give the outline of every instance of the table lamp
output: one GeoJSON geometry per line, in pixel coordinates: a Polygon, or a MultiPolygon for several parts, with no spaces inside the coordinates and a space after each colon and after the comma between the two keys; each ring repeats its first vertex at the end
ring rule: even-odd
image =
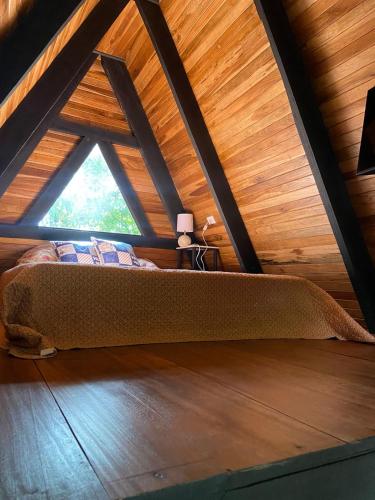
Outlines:
{"type": "Polygon", "coordinates": [[[185,247],[191,245],[191,238],[185,233],[189,232],[193,232],[193,215],[187,213],[183,214],[177,214],[177,232],[183,233],[178,239],[178,243],[179,247],[185,247]]]}

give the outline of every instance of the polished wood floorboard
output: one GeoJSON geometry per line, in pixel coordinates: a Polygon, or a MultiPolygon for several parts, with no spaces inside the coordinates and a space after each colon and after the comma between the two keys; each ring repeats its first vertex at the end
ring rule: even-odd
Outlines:
{"type": "Polygon", "coordinates": [[[0,351],[0,498],[4,500],[17,498],[38,499],[56,498],[63,499],[104,499],[108,496],[85,456],[33,361],[13,359],[0,351]]]}
{"type": "Polygon", "coordinates": [[[191,480],[207,477],[227,470],[262,464],[337,445],[375,434],[375,346],[333,341],[293,341],[264,340],[150,345],[60,352],[57,357],[38,361],[12,359],[0,353],[0,498],[121,498],[191,480]]]}

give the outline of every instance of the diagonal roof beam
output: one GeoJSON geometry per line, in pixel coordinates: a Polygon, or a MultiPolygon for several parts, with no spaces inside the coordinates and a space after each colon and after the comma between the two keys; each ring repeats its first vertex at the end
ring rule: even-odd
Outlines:
{"type": "Polygon", "coordinates": [[[262,273],[261,267],[227,179],[190,83],[171,34],[160,7],[156,4],[147,0],[136,0],[136,3],[157,53],[181,114],[211,191],[243,271],[255,273],[262,273]]]}
{"type": "Polygon", "coordinates": [[[54,2],[50,0],[34,0],[32,7],[27,13],[21,16],[16,25],[5,37],[2,41],[0,47],[0,63],[1,73],[0,104],[4,101],[14,89],[32,66],[37,61],[48,45],[58,34],[69,21],[84,0],[66,0],[59,2],[54,2]]]}
{"type": "Polygon", "coordinates": [[[154,237],[155,235],[154,231],[145,213],[142,205],[136,192],[133,188],[121,162],[113,145],[109,143],[101,142],[99,146],[104,158],[121,193],[125,202],[138,226],[143,236],[154,237]]]}
{"type": "Polygon", "coordinates": [[[280,0],[255,0],[255,4],[268,36],[270,44],[283,80],[297,128],[314,176],[318,189],[344,262],[363,313],[368,327],[371,332],[375,333],[375,269],[363,238],[358,220],[351,204],[350,198],[319,109],[312,86],[306,71],[286,13],[280,0]]]}
{"type": "Polygon", "coordinates": [[[96,6],[60,53],[10,117],[0,129],[0,196],[4,193],[28,157],[72,93],[75,87],[95,59],[94,49],[111,25],[128,2],[128,0],[101,0],[96,6]]]}
{"type": "Polygon", "coordinates": [[[102,56],[102,64],[118,101],[126,116],[134,132],[140,147],[148,170],[155,186],[167,212],[172,227],[176,230],[176,226],[177,214],[185,211],[182,204],[175,186],[152,130],[144,110],[131,78],[125,65],[122,61],[102,56]]]}
{"type": "Polygon", "coordinates": [[[26,213],[18,223],[22,225],[37,225],[40,220],[44,217],[62,193],[70,181],[86,159],[95,145],[95,142],[88,138],[84,137],[63,162],[62,164],[31,205],[26,213]]]}
{"type": "MultiPolygon", "coordinates": [[[[18,113],[16,118],[9,128],[14,133],[11,139],[4,128],[13,117],[14,113],[0,130],[0,143],[4,145],[0,150],[0,197],[3,195],[36,147],[47,131],[50,127],[51,121],[64,105],[80,81],[93,63],[95,59],[90,57],[81,67],[62,94],[59,97],[52,108],[50,108],[47,115],[37,127],[33,130],[31,134],[22,146],[15,132],[19,123],[20,132],[22,129],[22,115],[18,113]],[[3,139],[4,135],[7,138],[3,139]]],[[[38,106],[39,100],[28,99],[30,93],[21,104],[25,101],[29,103],[31,107],[38,106]]],[[[29,117],[25,114],[25,122],[29,117]]]]}

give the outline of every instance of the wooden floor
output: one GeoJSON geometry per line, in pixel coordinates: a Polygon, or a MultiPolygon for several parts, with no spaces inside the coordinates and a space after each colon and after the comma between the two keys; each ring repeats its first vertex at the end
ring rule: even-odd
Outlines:
{"type": "Polygon", "coordinates": [[[334,341],[278,341],[274,340],[156,345],[60,352],[56,358],[37,361],[17,360],[0,353],[0,498],[45,498],[100,499],[125,497],[175,484],[257,464],[262,464],[337,445],[375,434],[375,346],[334,341]]]}

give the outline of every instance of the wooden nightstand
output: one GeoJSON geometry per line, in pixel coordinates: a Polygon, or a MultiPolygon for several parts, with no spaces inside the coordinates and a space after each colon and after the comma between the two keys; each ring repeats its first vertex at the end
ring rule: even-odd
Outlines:
{"type": "MultiPolygon", "coordinates": [[[[205,252],[212,252],[212,257],[213,267],[212,271],[218,271],[218,266],[219,248],[214,246],[194,245],[190,245],[186,247],[176,247],[177,255],[177,269],[181,269],[183,264],[185,253],[189,256],[189,260],[191,264],[192,270],[200,270],[197,264],[196,259],[200,249],[200,253],[205,252]]],[[[205,270],[210,270],[209,268],[205,270]]]]}

